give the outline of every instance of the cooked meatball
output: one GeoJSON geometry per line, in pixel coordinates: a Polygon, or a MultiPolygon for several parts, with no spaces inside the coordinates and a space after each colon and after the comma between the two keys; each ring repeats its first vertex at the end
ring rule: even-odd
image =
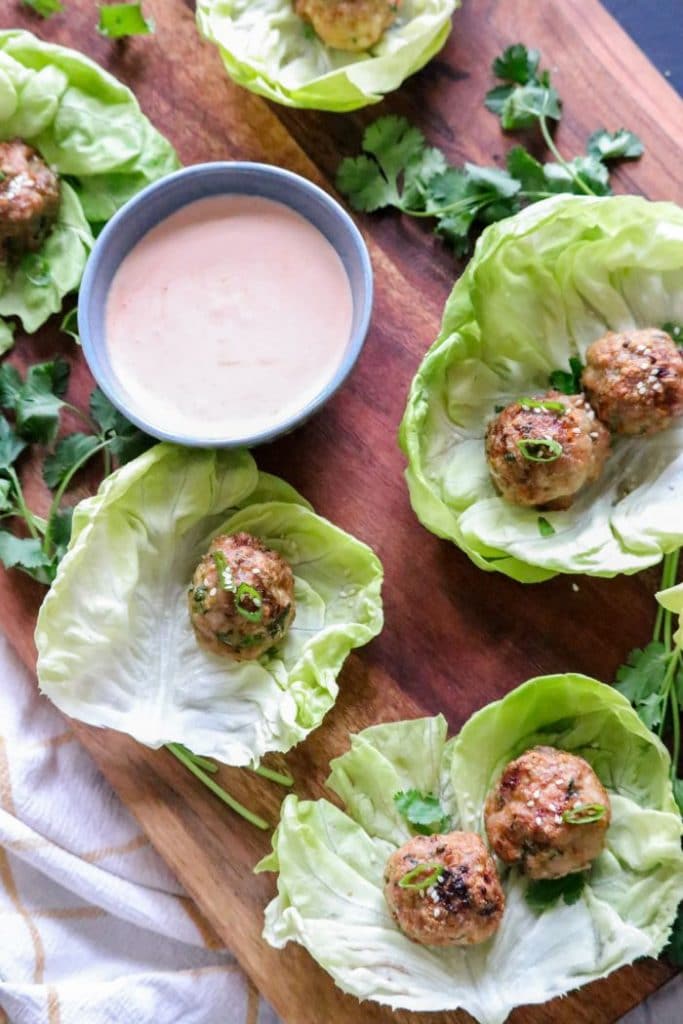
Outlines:
{"type": "Polygon", "coordinates": [[[198,642],[213,653],[239,660],[256,659],[284,638],[295,616],[294,580],[291,567],[278,553],[268,548],[257,538],[246,533],[220,535],[214,538],[194,573],[188,599],[191,620],[198,642]]]}
{"type": "Polygon", "coordinates": [[[310,22],[319,38],[329,47],[349,51],[363,51],[375,45],[395,19],[401,0],[295,0],[295,12],[310,22]]]}
{"type": "Polygon", "coordinates": [[[430,946],[466,946],[484,942],[492,936],[500,925],[505,905],[505,898],[493,861],[480,837],[469,832],[453,832],[445,835],[415,836],[391,855],[385,869],[385,897],[394,918],[400,929],[413,941],[430,946]]]}
{"type": "Polygon", "coordinates": [[[42,159],[37,151],[19,139],[0,143],[0,262],[14,260],[26,252],[33,252],[39,249],[57,217],[60,200],[60,183],[58,178],[42,159]]]}
{"type": "Polygon", "coordinates": [[[504,408],[488,426],[485,443],[487,460],[493,481],[505,499],[515,504],[555,510],[568,508],[580,489],[599,477],[609,453],[609,432],[596,418],[582,395],[567,395],[551,391],[539,397],[519,400],[504,408]]]}
{"type": "Polygon", "coordinates": [[[683,353],[665,331],[651,328],[622,333],[610,332],[594,342],[587,351],[582,383],[590,403],[599,418],[614,432],[629,435],[653,434],[667,428],[674,418],[683,416],[683,353]]]}
{"type": "Polygon", "coordinates": [[[609,796],[591,767],[583,758],[546,746],[537,746],[508,764],[498,782],[488,795],[485,807],[485,826],[492,849],[505,863],[518,865],[532,879],[557,878],[587,869],[603,849],[611,815],[609,796]]]}

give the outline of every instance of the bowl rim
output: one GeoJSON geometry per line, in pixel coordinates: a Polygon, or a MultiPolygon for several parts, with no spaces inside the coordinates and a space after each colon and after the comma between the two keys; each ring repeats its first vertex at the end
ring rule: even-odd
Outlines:
{"type": "MultiPolygon", "coordinates": [[[[355,366],[366,341],[373,310],[374,288],[372,263],[365,239],[350,215],[334,197],[304,176],[274,165],[241,160],[237,161],[210,161],[189,165],[151,183],[124,204],[108,222],[96,240],[87,262],[79,290],[77,308],[79,336],[84,357],[97,385],[116,409],[137,427],[156,439],[188,447],[205,448],[239,448],[263,444],[291,431],[313,415],[341,388],[355,366]],[[112,369],[109,374],[101,373],[100,352],[105,349],[106,339],[103,330],[96,341],[93,337],[89,313],[91,297],[107,248],[123,224],[132,219],[151,194],[166,190],[179,180],[188,180],[210,174],[230,175],[244,173],[252,174],[256,184],[263,179],[277,180],[287,186],[277,198],[263,196],[288,207],[306,219],[321,233],[321,229],[288,201],[289,188],[297,189],[330,211],[351,242],[351,247],[358,259],[363,288],[359,301],[349,279],[354,307],[358,300],[360,313],[356,329],[350,333],[346,351],[334,374],[320,392],[302,408],[267,429],[232,437],[216,436],[194,436],[158,428],[124,401],[112,369]]],[[[180,202],[158,221],[157,225],[195,200],[191,198],[180,202]]],[[[252,193],[226,190],[225,194],[259,195],[258,189],[252,193]]],[[[328,238],[330,244],[340,256],[338,245],[328,238]]],[[[156,224],[143,231],[142,238],[156,224]]],[[[117,266],[131,250],[130,246],[117,266]]]]}

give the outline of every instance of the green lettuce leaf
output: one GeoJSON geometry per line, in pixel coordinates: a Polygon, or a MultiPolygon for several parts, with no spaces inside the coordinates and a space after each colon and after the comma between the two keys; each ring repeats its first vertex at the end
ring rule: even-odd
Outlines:
{"type": "Polygon", "coordinates": [[[349,651],[368,642],[382,629],[381,564],[370,549],[316,514],[287,483],[259,472],[247,451],[191,451],[160,444],[108,477],[95,497],[81,502],[75,509],[70,547],[41,609],[36,628],[40,688],[66,713],[91,724],[123,730],[151,747],[178,741],[197,753],[231,764],[256,764],[267,750],[288,750],[317,726],[335,701],[338,690],[336,678],[349,651]],[[194,638],[187,607],[187,589],[195,566],[215,534],[242,530],[256,534],[290,561],[295,577],[296,619],[284,642],[255,662],[236,663],[202,650],[194,638]]]}
{"type": "Polygon", "coordinates": [[[522,582],[536,582],[561,572],[606,576],[636,572],[659,561],[663,554],[683,544],[683,422],[650,438],[618,438],[602,478],[581,493],[569,511],[543,513],[553,531],[538,532],[538,511],[512,505],[498,496],[489,476],[482,438],[496,407],[548,386],[550,373],[570,368],[570,358],[583,360],[588,345],[607,330],[625,330],[677,321],[683,307],[683,210],[670,203],[651,203],[638,197],[591,198],[558,195],[485,230],[468,267],[447,301],[440,335],[423,360],[413,383],[400,431],[400,443],[408,459],[407,478],[412,505],[420,521],[435,534],[453,540],[482,569],[500,571],[522,582]]]}
{"type": "Polygon", "coordinates": [[[656,955],[665,945],[683,890],[683,854],[680,847],[681,823],[670,787],[668,753],[620,694],[596,681],[576,674],[535,678],[473,716],[449,743],[442,717],[372,727],[353,737],[350,751],[333,762],[328,785],[344,801],[345,812],[325,800],[302,801],[290,794],[283,804],[280,824],[273,838],[273,852],[256,869],[278,871],[278,894],[266,910],[264,937],[278,949],[290,941],[302,943],[344,991],[397,1008],[424,1011],[464,1008],[482,1024],[501,1024],[516,1005],[540,1003],[607,974],[642,955],[656,955]],[[513,869],[502,875],[507,904],[501,928],[489,942],[470,948],[421,947],[404,937],[393,920],[383,897],[383,870],[388,856],[409,837],[408,825],[392,806],[395,790],[410,787],[435,793],[456,827],[483,832],[483,802],[505,763],[538,742],[553,744],[587,757],[610,792],[613,812],[605,850],[595,863],[577,900],[534,909],[525,898],[528,881],[513,869]]]}
{"type": "Polygon", "coordinates": [[[679,617],[678,628],[673,636],[673,640],[679,647],[683,649],[683,583],[660,591],[656,595],[657,600],[666,610],[676,613],[679,617]]]}
{"type": "Polygon", "coordinates": [[[285,105],[336,111],[349,111],[378,101],[424,65],[441,49],[450,31],[452,15],[460,0],[403,0],[396,20],[371,51],[356,54],[328,48],[295,12],[291,0],[197,0],[197,18],[199,27],[204,36],[217,45],[229,74],[236,82],[250,90],[285,105]]]}
{"type": "MultiPolygon", "coordinates": [[[[64,295],[78,287],[93,237],[90,225],[101,225],[141,188],[180,166],[172,146],[155,130],[142,112],[132,92],[90,59],[73,50],[45,42],[22,30],[0,31],[0,140],[20,137],[34,146],[62,179],[63,196],[58,222],[37,255],[50,280],[42,286],[28,280],[22,268],[0,270],[0,316],[18,316],[27,332],[35,331],[52,313],[60,309],[64,295]]],[[[2,320],[2,345],[6,347],[6,326],[2,320]]]]}

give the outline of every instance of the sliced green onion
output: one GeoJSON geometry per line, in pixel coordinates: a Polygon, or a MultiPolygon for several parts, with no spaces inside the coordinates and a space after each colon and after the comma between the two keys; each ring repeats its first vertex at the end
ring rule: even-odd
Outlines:
{"type": "Polygon", "coordinates": [[[598,821],[605,817],[607,809],[604,804],[594,803],[592,804],[578,804],[571,808],[564,811],[562,817],[564,822],[570,824],[583,825],[593,823],[598,821]]]}
{"type": "Polygon", "coordinates": [[[256,774],[263,778],[276,783],[284,787],[289,788],[294,785],[294,778],[288,773],[281,773],[260,764],[258,767],[253,769],[256,774]]]}
{"type": "Polygon", "coordinates": [[[216,551],[212,553],[213,560],[217,571],[219,584],[224,591],[235,592],[235,584],[233,574],[226,557],[222,551],[216,551]]]}
{"type": "Polygon", "coordinates": [[[523,397],[518,400],[518,404],[525,409],[531,409],[536,408],[549,411],[554,411],[562,413],[566,413],[566,407],[562,402],[558,401],[538,399],[527,397],[523,397]]]}
{"type": "Polygon", "coordinates": [[[552,524],[543,516],[538,516],[537,522],[539,533],[544,538],[555,535],[556,531],[552,524]]]}
{"type": "Polygon", "coordinates": [[[152,19],[146,18],[142,10],[140,0],[135,0],[135,2],[100,4],[98,32],[111,39],[119,39],[131,36],[148,34],[154,32],[155,27],[152,19]]]}
{"type": "Polygon", "coordinates": [[[258,591],[253,587],[246,583],[241,583],[238,587],[236,592],[235,605],[237,612],[250,622],[257,622],[261,621],[263,615],[262,602],[262,598],[258,591]],[[243,606],[244,600],[249,600],[257,607],[254,611],[243,606]]]}
{"type": "Polygon", "coordinates": [[[34,253],[26,253],[21,262],[21,268],[29,281],[37,287],[44,287],[48,285],[52,282],[52,276],[49,263],[44,257],[34,253]]]}
{"type": "Polygon", "coordinates": [[[166,749],[172,754],[215,795],[234,811],[258,828],[265,831],[270,828],[268,822],[247,808],[233,797],[196,763],[195,755],[190,755],[182,745],[170,743],[166,745],[166,749]]]}
{"type": "Polygon", "coordinates": [[[527,438],[518,441],[517,445],[525,459],[535,462],[546,463],[550,463],[556,461],[563,453],[563,446],[557,441],[550,438],[527,438]]]}
{"type": "Polygon", "coordinates": [[[428,862],[426,863],[418,864],[404,875],[399,881],[399,887],[406,889],[419,890],[423,890],[428,888],[437,882],[444,869],[442,864],[434,862],[428,862]]]}

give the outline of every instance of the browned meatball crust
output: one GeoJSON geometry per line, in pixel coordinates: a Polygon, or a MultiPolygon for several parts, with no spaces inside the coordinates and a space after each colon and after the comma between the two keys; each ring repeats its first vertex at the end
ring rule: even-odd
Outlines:
{"type": "Polygon", "coordinates": [[[599,418],[614,432],[629,435],[646,435],[665,430],[674,419],[683,415],[683,353],[665,331],[651,328],[621,333],[609,332],[591,345],[586,353],[586,366],[582,376],[582,383],[590,403],[599,418]]]}
{"type": "Polygon", "coordinates": [[[522,399],[504,408],[488,426],[485,443],[487,460],[493,481],[504,498],[514,504],[549,509],[567,509],[583,487],[599,477],[609,453],[609,433],[597,419],[582,395],[565,395],[555,391],[526,400],[522,399]]]}
{"type": "Polygon", "coordinates": [[[485,807],[485,827],[492,849],[505,863],[518,865],[532,879],[559,878],[571,873],[586,870],[603,849],[611,816],[609,796],[590,765],[581,757],[551,747],[539,746],[529,750],[507,765],[498,782],[488,795],[485,807]],[[597,816],[598,820],[580,824],[581,816],[588,817],[597,816]]]}
{"type": "Polygon", "coordinates": [[[359,52],[370,48],[378,42],[386,30],[394,22],[401,0],[295,0],[295,12],[310,22],[319,38],[329,47],[352,52],[359,52]]]}
{"type": "Polygon", "coordinates": [[[428,946],[466,946],[484,942],[492,936],[498,928],[504,911],[505,897],[492,859],[480,837],[473,833],[453,832],[445,835],[415,836],[391,855],[385,869],[385,897],[397,926],[413,941],[428,946]]]}
{"type": "Polygon", "coordinates": [[[261,540],[242,531],[233,535],[220,535],[214,538],[194,573],[188,599],[191,620],[198,642],[213,653],[239,660],[255,660],[283,639],[295,616],[294,579],[290,565],[276,552],[266,547],[261,540]]]}
{"type": "Polygon", "coordinates": [[[42,159],[36,150],[19,139],[0,143],[0,262],[15,260],[26,252],[33,252],[39,249],[57,218],[60,201],[60,180],[42,159]]]}

